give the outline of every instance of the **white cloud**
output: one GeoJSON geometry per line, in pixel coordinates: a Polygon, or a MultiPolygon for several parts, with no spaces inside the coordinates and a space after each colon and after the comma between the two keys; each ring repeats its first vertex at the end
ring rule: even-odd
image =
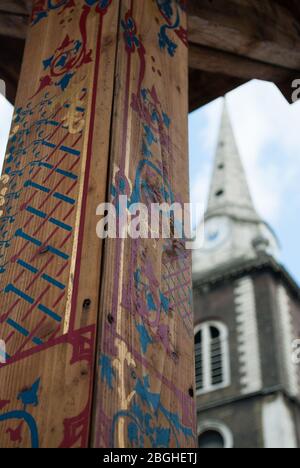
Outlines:
{"type": "Polygon", "coordinates": [[[300,176],[300,168],[298,156],[299,136],[300,102],[290,106],[274,84],[260,81],[252,81],[229,94],[227,98],[237,141],[246,169],[249,182],[255,203],[263,217],[273,224],[277,224],[285,203],[285,195],[290,189],[293,178],[300,176]],[[273,155],[269,153],[272,147],[278,152],[281,148],[281,154],[273,155]]]}

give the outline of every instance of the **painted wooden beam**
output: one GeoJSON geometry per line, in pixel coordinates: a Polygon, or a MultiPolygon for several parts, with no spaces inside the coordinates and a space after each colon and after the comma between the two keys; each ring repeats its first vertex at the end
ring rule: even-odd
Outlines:
{"type": "MultiPolygon", "coordinates": [[[[182,239],[120,239],[107,241],[100,304],[101,323],[99,331],[98,361],[94,407],[93,447],[195,447],[196,441],[194,397],[193,317],[191,307],[191,257],[182,239]]],[[[187,132],[188,59],[185,2],[142,2],[138,0],[122,0],[120,13],[121,23],[116,71],[118,86],[115,91],[111,170],[112,182],[110,191],[113,203],[119,206],[118,197],[127,195],[130,203],[143,203],[150,212],[152,203],[183,203],[189,201],[187,132]]]]}
{"type": "Polygon", "coordinates": [[[3,447],[87,447],[90,440],[93,447],[192,447],[196,446],[193,329],[191,298],[191,260],[183,239],[102,239],[97,236],[96,228],[100,219],[96,214],[98,205],[110,200],[120,216],[119,196],[127,196],[132,203],[189,202],[188,176],[187,119],[188,59],[185,4],[172,1],[167,9],[158,1],[143,4],[138,0],[65,0],[55,6],[47,1],[39,0],[35,4],[26,46],[11,132],[0,182],[0,339],[5,342],[6,350],[1,347],[0,382],[0,440],[3,447]]]}
{"type": "Polygon", "coordinates": [[[89,440],[98,317],[98,304],[103,241],[96,237],[96,207],[106,198],[110,137],[110,124],[112,111],[119,8],[118,0],[106,5],[78,0],[71,9],[70,2],[60,2],[59,8],[52,9],[49,2],[36,2],[26,46],[13,122],[0,184],[0,262],[1,292],[0,335],[6,345],[6,365],[0,367],[0,433],[1,447],[86,447],[89,440]]]}

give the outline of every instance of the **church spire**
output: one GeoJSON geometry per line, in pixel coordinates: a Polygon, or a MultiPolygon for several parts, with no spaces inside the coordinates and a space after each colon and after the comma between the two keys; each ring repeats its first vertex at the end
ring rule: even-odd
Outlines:
{"type": "Polygon", "coordinates": [[[205,219],[218,215],[227,215],[236,218],[240,220],[257,221],[258,217],[252,199],[248,185],[243,165],[238,151],[228,111],[227,105],[225,100],[216,155],[210,189],[207,209],[205,219]]]}
{"type": "Polygon", "coordinates": [[[210,189],[207,209],[204,217],[200,223],[199,229],[201,241],[199,247],[193,254],[193,270],[195,277],[205,276],[212,270],[216,271],[222,264],[222,267],[229,266],[238,261],[242,262],[257,258],[263,254],[271,255],[276,259],[278,252],[278,242],[276,236],[270,227],[260,218],[255,209],[247,182],[246,176],[236,143],[227,108],[225,103],[222,119],[210,189]]]}

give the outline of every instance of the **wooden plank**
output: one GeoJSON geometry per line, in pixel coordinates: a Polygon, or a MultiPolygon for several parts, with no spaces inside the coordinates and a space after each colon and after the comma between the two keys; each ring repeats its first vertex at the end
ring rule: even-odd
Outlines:
{"type": "MultiPolygon", "coordinates": [[[[99,350],[94,407],[95,418],[92,443],[94,447],[152,447],[194,447],[196,443],[194,392],[193,321],[191,307],[191,262],[182,240],[142,239],[108,239],[105,248],[105,260],[100,308],[101,320],[99,339],[99,350]]],[[[177,1],[168,2],[169,10],[159,6],[162,2],[142,2],[138,0],[121,0],[121,30],[119,38],[117,69],[118,83],[116,87],[111,152],[112,202],[118,206],[118,196],[128,195],[129,204],[139,202],[150,208],[151,203],[189,202],[188,177],[187,120],[187,75],[188,53],[186,45],[186,16],[177,1]],[[176,25],[178,14],[181,23],[176,25]]]]}
{"type": "Polygon", "coordinates": [[[32,6],[32,0],[1,0],[0,5],[0,11],[9,12],[14,14],[27,16],[29,17],[31,12],[32,6]]]}
{"type": "Polygon", "coordinates": [[[103,243],[95,234],[96,206],[105,200],[107,183],[107,171],[114,84],[115,60],[119,4],[117,0],[98,9],[80,1],[73,12],[63,4],[54,10],[39,3],[40,9],[35,9],[26,48],[10,139],[7,150],[3,175],[0,180],[0,263],[1,293],[0,337],[6,342],[6,364],[0,366],[0,433],[1,447],[86,447],[88,443],[93,382],[102,248],[103,243]]]}
{"type": "Polygon", "coordinates": [[[290,81],[290,84],[296,76],[297,77],[299,72],[285,68],[263,63],[259,61],[240,56],[230,53],[202,46],[191,44],[189,48],[189,64],[190,68],[196,69],[212,73],[218,73],[247,80],[258,79],[278,83],[290,81]]]}
{"type": "Polygon", "coordinates": [[[14,38],[25,39],[27,34],[29,17],[2,12],[0,10],[0,35],[7,36],[8,40],[10,38],[14,38]]]}
{"type": "Polygon", "coordinates": [[[106,199],[109,150],[111,163],[112,193],[130,189],[131,200],[138,195],[145,201],[158,192],[165,198],[172,193],[181,203],[188,200],[187,115],[187,51],[184,31],[185,15],[180,9],[182,28],[168,29],[179,7],[173,2],[171,19],[154,2],[141,9],[141,2],[125,0],[121,4],[122,29],[118,41],[118,70],[114,72],[120,2],[91,6],[79,4],[70,16],[69,8],[43,9],[37,3],[26,48],[15,113],[1,184],[0,250],[1,298],[0,336],[6,343],[7,363],[0,366],[0,440],[4,447],[86,447],[90,428],[97,325],[99,324],[99,363],[97,383],[102,382],[96,395],[93,412],[96,422],[93,433],[93,445],[107,445],[195,446],[193,327],[190,296],[191,288],[190,257],[183,252],[182,243],[150,240],[137,246],[136,242],[107,241],[106,260],[102,267],[102,240],[96,237],[96,207],[106,199]],[[125,403],[132,414],[139,405],[148,421],[152,418],[154,437],[142,433],[120,415],[125,403]],[[132,24],[124,13],[130,11],[136,19],[144,38],[136,35],[132,24]],[[145,300],[150,308],[148,320],[144,322],[141,307],[145,300]],[[137,285],[128,295],[122,294],[140,278],[147,286],[137,285]],[[127,186],[122,173],[137,184],[127,186]],[[101,278],[105,280],[99,305],[101,278]],[[138,314],[129,315],[131,304],[138,314]],[[109,388],[111,378],[115,379],[113,391],[109,388]],[[130,353],[137,364],[131,368],[130,353]],[[115,367],[110,375],[109,358],[115,367]],[[115,89],[115,111],[111,113],[115,89]],[[126,397],[132,386],[132,400],[126,397]],[[54,40],[49,42],[45,28],[54,40]],[[152,190],[145,190],[146,179],[152,190]],[[141,440],[136,439],[136,429],[141,440]],[[120,297],[128,302],[119,302],[120,297]]]}
{"type": "Polygon", "coordinates": [[[188,25],[190,42],[234,53],[243,56],[292,69],[299,70],[300,62],[299,36],[300,32],[300,18],[294,15],[288,10],[275,2],[267,0],[220,0],[216,1],[204,0],[190,0],[189,5],[188,25]]]}

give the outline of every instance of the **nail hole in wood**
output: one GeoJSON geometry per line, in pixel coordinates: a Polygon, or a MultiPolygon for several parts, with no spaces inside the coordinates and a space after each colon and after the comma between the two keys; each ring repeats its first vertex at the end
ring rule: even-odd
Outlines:
{"type": "Polygon", "coordinates": [[[110,313],[107,317],[107,319],[109,323],[109,324],[113,324],[114,322],[114,318],[110,313]]]}
{"type": "Polygon", "coordinates": [[[91,304],[91,300],[89,299],[85,299],[83,303],[83,309],[84,309],[86,310],[90,308],[91,304]]]}

